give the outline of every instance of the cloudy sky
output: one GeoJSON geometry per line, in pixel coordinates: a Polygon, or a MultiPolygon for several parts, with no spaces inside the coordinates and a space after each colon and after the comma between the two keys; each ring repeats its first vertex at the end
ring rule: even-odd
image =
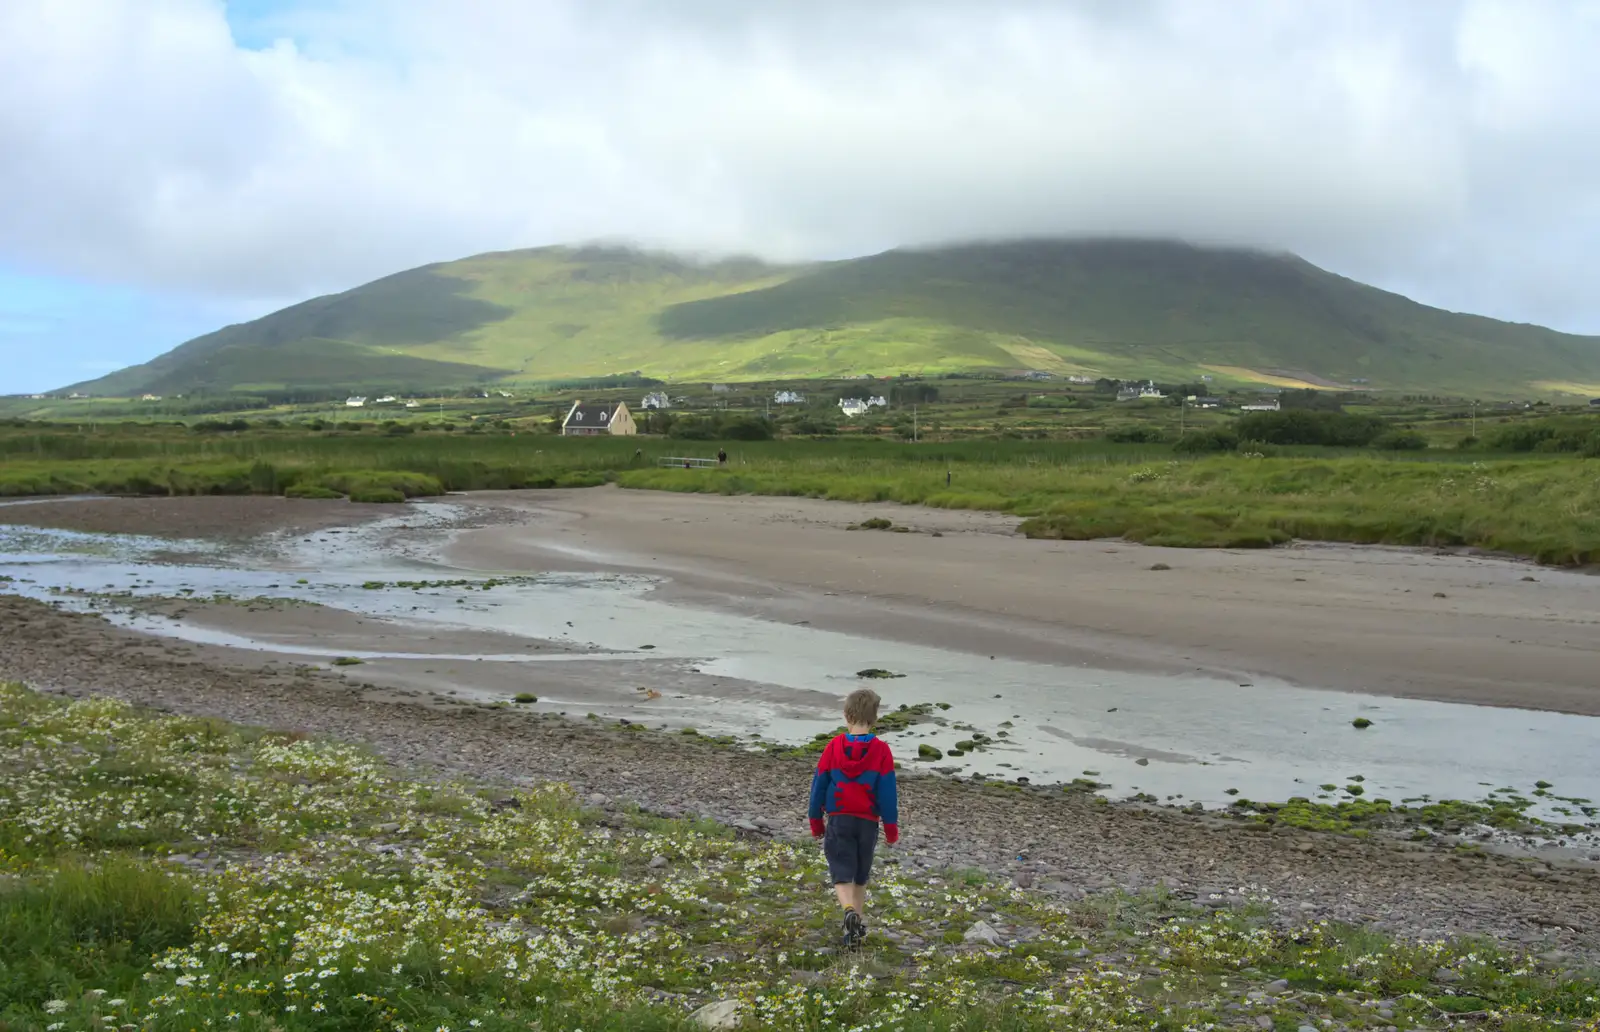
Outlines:
{"type": "Polygon", "coordinates": [[[682,0],[0,0],[0,392],[49,389],[151,357],[195,334],[421,263],[495,249],[606,237],[700,251],[822,259],[960,238],[1072,233],[1159,235],[1291,249],[1331,269],[1447,307],[1600,334],[1600,0],[682,0]]]}

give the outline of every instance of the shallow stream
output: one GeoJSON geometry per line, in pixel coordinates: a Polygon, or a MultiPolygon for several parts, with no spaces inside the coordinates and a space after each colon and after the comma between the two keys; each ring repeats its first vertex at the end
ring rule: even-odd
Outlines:
{"type": "MultiPolygon", "coordinates": [[[[0,526],[0,588],[102,613],[155,635],[326,661],[338,656],[383,661],[473,660],[477,670],[521,663],[536,684],[538,664],[627,663],[630,671],[672,670],[672,699],[653,710],[649,699],[538,692],[541,707],[797,744],[837,727],[836,699],[870,682],[890,705],[939,704],[931,721],[886,736],[909,767],[922,743],[946,750],[978,733],[989,737],[984,749],[926,764],[946,771],[1054,783],[1083,778],[1106,784],[1114,797],[1145,793],[1164,801],[1226,805],[1238,798],[1277,800],[1298,796],[1338,801],[1356,784],[1368,799],[1477,799],[1504,787],[1530,795],[1541,780],[1562,796],[1600,798],[1600,772],[1591,758],[1600,734],[1598,718],[1349,694],[1274,683],[1147,675],[1016,661],[861,637],[662,601],[654,592],[662,581],[650,577],[588,574],[494,575],[451,568],[437,561],[455,513],[449,504],[433,502],[366,526],[277,540],[263,553],[233,553],[213,545],[0,526]],[[451,631],[488,631],[563,648],[485,654],[326,647],[315,640],[205,626],[193,620],[142,615],[127,603],[136,598],[293,599],[393,622],[447,642],[451,631]],[[733,705],[709,683],[732,678],[752,686],[754,694],[733,705]],[[856,671],[882,668],[901,676],[864,683],[856,671]]],[[[465,679],[448,685],[460,695],[500,702],[505,690],[465,679]]]]}

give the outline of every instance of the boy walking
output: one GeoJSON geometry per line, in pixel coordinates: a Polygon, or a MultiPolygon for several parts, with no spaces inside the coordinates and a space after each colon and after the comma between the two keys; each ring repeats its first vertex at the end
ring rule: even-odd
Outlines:
{"type": "Polygon", "coordinates": [[[880,703],[878,694],[868,689],[857,689],[846,698],[844,714],[848,732],[831,740],[820,757],[811,788],[809,815],[812,836],[823,838],[824,850],[839,903],[844,910],[843,933],[846,947],[857,946],[867,933],[864,915],[866,892],[881,820],[887,844],[894,845],[898,839],[898,807],[894,760],[889,746],[872,734],[880,703]]]}

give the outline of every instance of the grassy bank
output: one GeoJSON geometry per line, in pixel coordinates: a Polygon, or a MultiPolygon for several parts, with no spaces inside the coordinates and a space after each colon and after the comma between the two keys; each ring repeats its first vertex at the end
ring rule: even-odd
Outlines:
{"type": "Polygon", "coordinates": [[[1232,455],[1198,460],[1119,463],[973,465],[955,469],[947,483],[944,469],[804,463],[743,465],[725,474],[694,475],[680,470],[628,471],[616,477],[623,486],[649,489],[803,496],[852,501],[881,501],[1006,511],[1029,517],[1021,529],[1031,537],[1077,539],[1120,537],[1149,544],[1185,547],[1264,547],[1294,539],[1398,545],[1483,548],[1561,565],[1600,562],[1600,469],[1568,460],[1418,462],[1349,457],[1250,458],[1232,455]]]}
{"type": "Polygon", "coordinates": [[[1275,919],[1267,902],[1231,892],[1220,910],[1164,897],[1109,894],[1070,906],[966,871],[913,874],[885,864],[874,895],[873,935],[863,952],[838,954],[819,849],[741,837],[721,826],[586,809],[558,784],[509,793],[407,777],[354,748],[200,720],[149,715],[106,700],[67,704],[0,685],[0,1023],[26,1029],[462,1030],[689,1030],[696,1007],[725,1000],[744,1030],[1172,1030],[1223,1027],[1437,1028],[1456,1015],[1505,1029],[1588,1028],[1600,1012],[1591,978],[1479,942],[1398,943],[1367,930],[1320,924],[1291,928],[1275,919]]]}
{"type": "Polygon", "coordinates": [[[659,467],[662,456],[714,456],[718,444],[643,438],[570,439],[541,434],[390,437],[369,434],[253,433],[221,437],[133,431],[105,436],[16,432],[0,434],[0,496],[67,494],[283,494],[396,501],[451,491],[591,486],[613,481],[629,488],[734,494],[784,495],[1004,511],[1027,517],[1023,532],[1038,538],[1124,538],[1153,544],[1200,547],[1262,547],[1292,539],[1487,549],[1560,565],[1600,562],[1600,467],[1582,458],[1551,455],[1494,458],[1439,450],[1391,455],[1309,448],[1273,448],[1268,455],[1234,453],[1179,458],[1169,446],[1091,441],[971,441],[914,445],[884,440],[729,442],[730,467],[706,472],[659,467]]]}

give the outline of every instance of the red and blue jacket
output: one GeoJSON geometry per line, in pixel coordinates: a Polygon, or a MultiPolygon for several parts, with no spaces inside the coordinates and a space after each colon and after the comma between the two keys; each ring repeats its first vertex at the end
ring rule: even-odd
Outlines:
{"type": "Polygon", "coordinates": [[[820,757],[812,785],[809,807],[810,826],[814,837],[825,833],[824,815],[842,814],[883,822],[886,842],[894,844],[898,837],[898,798],[893,756],[888,745],[871,734],[859,735],[840,734],[830,741],[820,757]]]}

